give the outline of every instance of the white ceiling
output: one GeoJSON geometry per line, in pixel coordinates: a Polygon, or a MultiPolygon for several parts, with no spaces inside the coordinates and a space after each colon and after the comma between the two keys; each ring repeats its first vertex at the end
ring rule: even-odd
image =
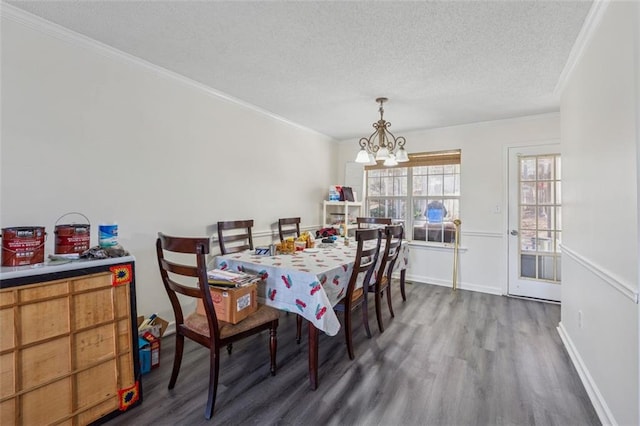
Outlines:
{"type": "Polygon", "coordinates": [[[338,139],[366,136],[372,131],[371,125],[378,117],[376,97],[385,96],[391,100],[385,105],[385,118],[391,122],[393,133],[557,111],[560,107],[554,89],[591,5],[591,1],[513,1],[358,2],[286,1],[5,1],[12,5],[203,84],[215,90],[301,125],[338,139]]]}

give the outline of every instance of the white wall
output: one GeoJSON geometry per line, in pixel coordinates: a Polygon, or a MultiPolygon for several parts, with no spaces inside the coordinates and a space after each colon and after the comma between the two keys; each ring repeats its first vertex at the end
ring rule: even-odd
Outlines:
{"type": "Polygon", "coordinates": [[[48,234],[46,254],[53,252],[54,222],[65,213],[78,210],[88,216],[92,226],[92,244],[97,244],[98,222],[116,220],[119,224],[119,242],[136,257],[138,313],[148,315],[156,311],[166,318],[173,318],[167,296],[160,281],[154,246],[157,232],[194,236],[213,235],[216,221],[254,218],[256,234],[272,232],[278,217],[301,216],[303,226],[319,226],[322,202],[336,177],[335,142],[327,137],[271,117],[263,113],[221,98],[197,86],[90,44],[64,31],[55,32],[47,25],[17,22],[15,15],[2,13],[2,101],[0,227],[45,225],[48,234]]]}
{"type": "Polygon", "coordinates": [[[611,2],[601,14],[601,18],[569,78],[562,95],[563,217],[564,234],[563,247],[562,321],[559,329],[604,424],[636,425],[640,423],[639,362],[639,311],[637,302],[639,253],[638,206],[639,93],[638,89],[640,70],[638,66],[640,42],[637,29],[640,24],[640,4],[636,2],[611,2]]]}
{"type": "MultiPolygon", "coordinates": [[[[458,283],[459,288],[505,295],[507,287],[507,165],[507,148],[514,146],[530,146],[558,142],[560,133],[559,114],[555,113],[421,131],[401,134],[407,138],[407,148],[410,153],[454,149],[462,149],[460,217],[461,221],[461,243],[464,248],[460,253],[458,283]],[[500,213],[494,212],[497,205],[500,213]]],[[[413,281],[452,286],[453,253],[451,249],[429,246],[423,243],[416,243],[411,246],[410,267],[406,276],[413,281]]],[[[341,142],[339,157],[340,162],[353,161],[360,147],[355,139],[341,142]]]]}

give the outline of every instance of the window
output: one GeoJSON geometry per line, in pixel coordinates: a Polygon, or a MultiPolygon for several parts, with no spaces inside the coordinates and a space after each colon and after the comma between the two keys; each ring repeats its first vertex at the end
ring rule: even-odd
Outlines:
{"type": "Polygon", "coordinates": [[[454,242],[455,234],[454,220],[459,218],[460,178],[460,166],[461,150],[453,151],[413,154],[409,155],[411,161],[392,167],[378,165],[366,167],[366,206],[369,217],[391,217],[395,221],[405,224],[406,237],[414,240],[447,243],[454,242]]]}
{"type": "Polygon", "coordinates": [[[557,282],[561,282],[561,256],[560,249],[562,228],[561,223],[561,166],[560,155],[544,155],[540,156],[523,156],[519,158],[520,167],[519,180],[519,233],[521,264],[520,277],[557,282]]]}

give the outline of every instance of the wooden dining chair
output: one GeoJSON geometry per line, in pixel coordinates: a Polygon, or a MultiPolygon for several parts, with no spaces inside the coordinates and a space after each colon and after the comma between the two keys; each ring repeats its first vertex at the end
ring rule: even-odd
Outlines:
{"type": "Polygon", "coordinates": [[[236,341],[265,330],[269,330],[270,368],[272,376],[276,371],[276,357],[277,341],[276,332],[278,325],[279,311],[263,305],[258,305],[258,310],[237,324],[232,324],[218,320],[216,315],[208,285],[206,265],[206,257],[209,253],[210,241],[209,237],[193,238],[172,237],[159,233],[156,243],[156,248],[161,277],[175,315],[176,333],[175,354],[173,368],[168,388],[173,389],[176,383],[181,364],[185,337],[186,337],[210,349],[210,357],[208,398],[204,417],[209,420],[213,414],[216,397],[220,367],[220,349],[236,341]],[[201,315],[194,312],[185,317],[178,294],[189,297],[202,300],[206,315],[201,315]],[[178,263],[165,257],[165,253],[193,254],[196,260],[190,264],[178,263]],[[191,286],[186,284],[186,280],[193,280],[197,281],[191,286]]]}
{"type": "Polygon", "coordinates": [[[361,307],[362,311],[362,318],[367,337],[371,338],[371,334],[369,326],[368,317],[367,294],[364,290],[365,286],[355,289],[359,274],[365,274],[363,283],[367,283],[371,282],[375,266],[377,262],[380,250],[381,242],[381,229],[357,229],[355,237],[357,244],[357,250],[352,272],[347,285],[345,295],[334,307],[335,311],[344,313],[344,326],[346,343],[349,357],[352,361],[355,357],[352,340],[352,313],[356,308],[361,307]]]}
{"type": "Polygon", "coordinates": [[[387,217],[356,217],[357,228],[359,229],[375,227],[380,227],[380,225],[392,225],[392,219],[387,217]]]}
{"type": "Polygon", "coordinates": [[[252,228],[254,223],[254,220],[238,220],[236,221],[220,221],[217,223],[218,233],[218,238],[221,254],[228,254],[243,251],[249,249],[253,250],[252,228]]]}
{"type": "Polygon", "coordinates": [[[384,293],[386,293],[387,302],[390,314],[393,319],[394,315],[391,294],[392,271],[400,252],[404,233],[403,225],[391,225],[384,228],[384,237],[385,243],[382,255],[375,274],[375,281],[368,286],[368,292],[374,294],[375,310],[379,329],[381,333],[384,331],[381,303],[384,293]]]}
{"type": "Polygon", "coordinates": [[[301,220],[300,217],[293,217],[291,218],[280,218],[278,221],[278,228],[280,241],[282,241],[288,236],[300,237],[300,224],[301,220]]]}

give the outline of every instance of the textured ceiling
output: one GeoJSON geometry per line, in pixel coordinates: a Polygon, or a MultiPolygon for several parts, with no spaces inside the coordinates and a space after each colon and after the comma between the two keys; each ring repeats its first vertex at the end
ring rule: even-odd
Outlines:
{"type": "Polygon", "coordinates": [[[378,118],[376,97],[386,96],[385,115],[396,134],[404,131],[515,117],[559,110],[559,101],[554,89],[591,5],[591,1],[513,1],[362,2],[272,1],[5,1],[7,3],[201,83],[221,92],[293,122],[339,139],[369,135],[372,123],[378,118]]]}

